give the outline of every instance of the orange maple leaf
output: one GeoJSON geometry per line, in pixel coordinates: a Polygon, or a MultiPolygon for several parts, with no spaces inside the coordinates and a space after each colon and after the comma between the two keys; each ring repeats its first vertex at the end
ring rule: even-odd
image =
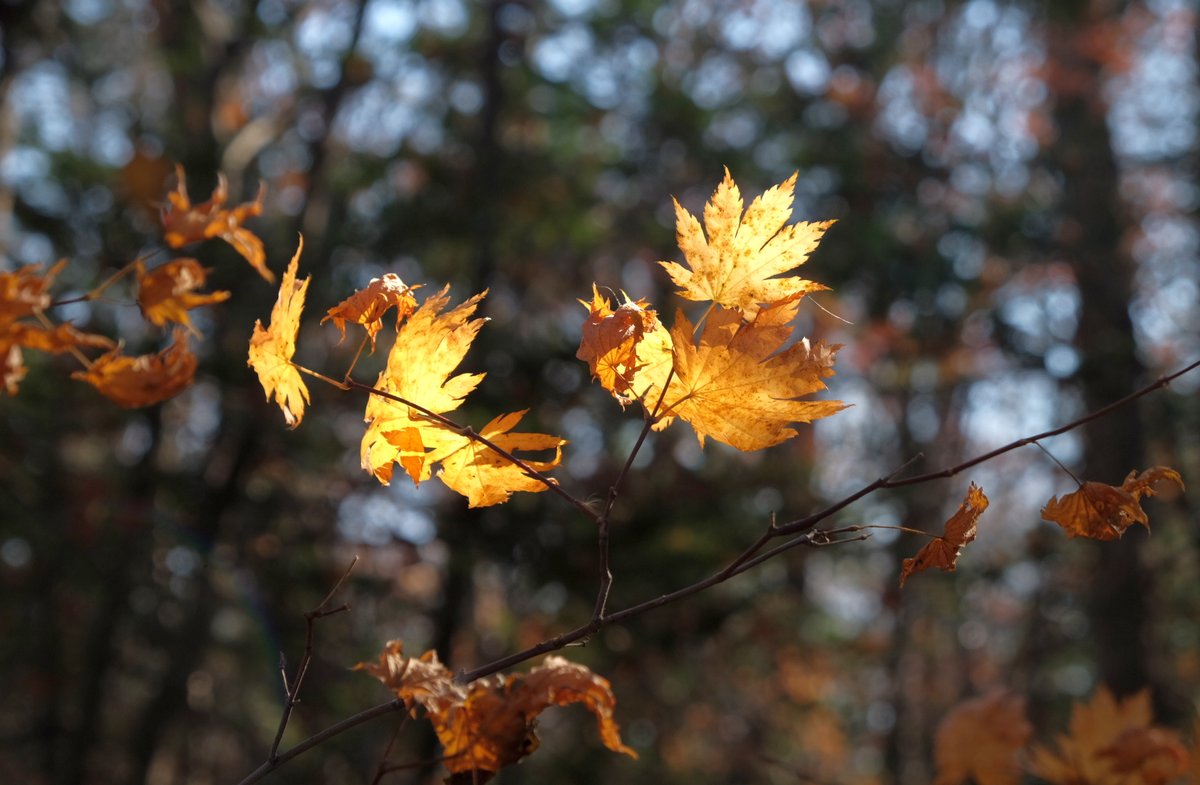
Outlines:
{"type": "Polygon", "coordinates": [[[1016,785],[1021,777],[1016,753],[1028,743],[1032,734],[1032,727],[1025,718],[1025,702],[1023,698],[1003,690],[996,690],[985,695],[959,703],[939,722],[934,739],[934,751],[938,774],[933,785],[960,785],[970,778],[978,785],[1016,785]]]}
{"type": "Polygon", "coordinates": [[[903,560],[899,584],[903,586],[907,578],[914,573],[937,567],[944,571],[955,571],[957,559],[961,553],[963,547],[975,539],[977,530],[977,522],[982,512],[987,508],[989,501],[981,489],[972,483],[962,504],[946,523],[943,535],[935,538],[922,547],[914,557],[903,560]]]}
{"type": "Polygon", "coordinates": [[[205,285],[207,271],[197,260],[190,258],[178,258],[165,263],[148,273],[140,259],[135,266],[138,285],[138,303],[144,315],[152,324],[161,327],[170,321],[184,326],[194,335],[198,335],[187,312],[191,309],[221,302],[227,300],[232,294],[227,291],[217,291],[206,294],[198,294],[193,292],[205,285]]]}
{"type": "Polygon", "coordinates": [[[826,289],[824,285],[797,277],[776,277],[803,264],[833,221],[811,222],[785,225],[791,216],[796,174],[754,199],[743,216],[743,201],[739,190],[726,168],[724,179],[704,208],[704,230],[696,219],[675,200],[678,243],[690,268],[668,261],[658,262],[681,289],[678,294],[690,300],[710,300],[725,307],[738,309],[747,319],[753,318],[762,304],[797,299],[808,293],[826,289]]]}
{"type": "Polygon", "coordinates": [[[25,265],[12,272],[0,272],[0,333],[19,319],[38,313],[49,307],[51,300],[48,291],[54,280],[66,265],[68,261],[64,258],[51,267],[46,273],[42,274],[40,264],[25,265]]]}
{"type": "Polygon", "coordinates": [[[396,318],[397,330],[403,320],[416,309],[416,301],[412,292],[421,285],[407,286],[396,274],[388,273],[380,278],[373,278],[368,285],[328,311],[321,324],[332,319],[344,340],[345,334],[345,325],[347,321],[363,325],[370,339],[372,351],[374,351],[376,337],[380,329],[384,314],[394,306],[397,310],[396,318]]]}
{"type": "Polygon", "coordinates": [[[274,282],[274,274],[267,268],[263,244],[260,238],[242,225],[246,219],[262,213],[266,185],[261,183],[255,200],[230,208],[223,207],[228,197],[228,186],[224,175],[219,173],[217,185],[208,201],[197,205],[192,204],[187,192],[185,171],[181,165],[176,165],[177,188],[167,194],[170,210],[163,210],[161,218],[165,231],[165,240],[170,247],[179,248],[187,244],[213,238],[220,238],[230,245],[251,264],[267,282],[274,282]]]}
{"type": "Polygon", "coordinates": [[[186,331],[177,327],[173,334],[173,343],[158,353],[133,357],[122,355],[119,347],[101,356],[88,369],[73,373],[71,377],[90,383],[101,393],[119,405],[130,408],[147,406],[158,403],[174,396],[191,384],[197,367],[197,358],[188,347],[186,331]]]}
{"type": "Polygon", "coordinates": [[[590,311],[583,328],[577,358],[588,362],[592,375],[624,406],[636,398],[662,388],[673,365],[670,334],[644,300],[632,301],[628,299],[615,310],[594,283],[592,302],[578,301],[590,311]]]}
{"type": "MultiPolygon", "coordinates": [[[[745,322],[737,311],[717,306],[707,317],[698,344],[694,342],[692,324],[680,310],[671,333],[674,350],[674,379],[669,386],[657,428],[665,427],[676,415],[692,424],[702,447],[707,435],[745,452],[776,445],[798,434],[789,424],[827,417],[846,407],[840,400],[802,401],[797,398],[826,388],[822,379],[833,375],[834,355],[839,347],[802,340],[780,351],[792,332],[787,324],[795,315],[799,303],[791,301],[763,307],[751,322],[745,322]]],[[[653,412],[657,401],[647,398],[644,405],[653,412]]]]}
{"type": "Polygon", "coordinates": [[[1148,518],[1140,503],[1142,497],[1155,495],[1154,485],[1161,480],[1170,480],[1183,489],[1184,485],[1179,473],[1167,467],[1158,466],[1146,470],[1139,475],[1136,470],[1130,472],[1120,487],[1090,481],[1084,482],[1078,490],[1059,498],[1053,496],[1041,511],[1042,519],[1058,523],[1071,537],[1080,536],[1101,540],[1119,539],[1128,527],[1136,523],[1149,528],[1148,518]]]}
{"type": "Polygon", "coordinates": [[[1187,753],[1172,732],[1154,727],[1149,692],[1145,690],[1119,701],[1102,686],[1089,702],[1076,704],[1073,708],[1067,735],[1060,735],[1054,749],[1037,744],[1031,751],[1030,772],[1055,785],[1161,785],[1183,773],[1187,765],[1187,753]]]}
{"type": "Polygon", "coordinates": [[[297,427],[303,419],[305,407],[309,400],[309,392],[300,373],[292,363],[297,335],[310,277],[297,281],[298,264],[303,248],[303,236],[300,236],[298,247],[282,279],[278,296],[272,310],[269,327],[265,329],[257,319],[249,346],[248,365],[254,369],[269,401],[273,393],[290,429],[297,427]]]}
{"type": "Polygon", "coordinates": [[[636,752],[622,742],[614,716],[615,700],[610,683],[587,668],[556,656],[547,657],[543,664],[524,674],[489,676],[466,685],[458,683],[431,650],[418,658],[404,658],[401,641],[389,641],[376,663],[360,663],[355,667],[375,677],[411,706],[423,706],[444,749],[443,761],[452,775],[446,782],[485,783],[503,768],[517,762],[537,748],[536,719],[545,708],[581,703],[596,717],[601,740],[608,749],[637,758],[636,752]]]}

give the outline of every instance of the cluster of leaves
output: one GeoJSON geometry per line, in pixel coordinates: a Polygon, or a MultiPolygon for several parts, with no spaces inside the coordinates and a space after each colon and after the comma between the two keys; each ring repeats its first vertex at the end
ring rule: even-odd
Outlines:
{"type": "MultiPolygon", "coordinates": [[[[1053,745],[1029,744],[1034,731],[1026,719],[1023,698],[1002,690],[960,703],[943,718],[935,734],[935,756],[938,772],[934,785],[960,785],[970,779],[979,785],[1016,785],[1024,771],[1054,785],[1165,785],[1175,781],[1200,782],[1200,748],[1187,749],[1176,731],[1155,725],[1148,689],[1119,700],[1106,688],[1099,689],[1089,702],[1074,705],[1067,733],[1060,735],[1053,745]]],[[[1200,721],[1192,734],[1200,740],[1200,721]]]]}
{"type": "MultiPolygon", "coordinates": [[[[0,380],[7,395],[16,395],[27,372],[22,349],[74,355],[84,367],[71,376],[90,384],[116,404],[127,407],[149,406],[174,396],[192,383],[198,362],[188,345],[188,334],[199,335],[189,316],[189,310],[228,300],[230,292],[197,293],[206,284],[207,270],[194,258],[174,258],[151,269],[140,257],[82,297],[56,302],[50,296],[51,287],[68,262],[62,259],[43,274],[40,265],[26,265],[10,273],[0,273],[0,380]],[[138,306],[147,320],[161,329],[173,324],[171,344],[159,352],[137,356],[125,355],[123,347],[104,335],[84,333],[69,323],[55,323],[47,312],[53,305],[94,300],[129,272],[135,275],[138,306]],[[89,348],[108,350],[91,360],[82,351],[89,348]]],[[[261,187],[256,201],[226,209],[226,184],[222,176],[209,201],[193,206],[188,198],[183,168],[177,168],[177,188],[167,195],[170,207],[161,213],[167,246],[178,248],[213,237],[224,239],[240,252],[265,279],[274,280],[266,265],[262,241],[242,224],[245,219],[261,213],[264,193],[261,187]]]]}

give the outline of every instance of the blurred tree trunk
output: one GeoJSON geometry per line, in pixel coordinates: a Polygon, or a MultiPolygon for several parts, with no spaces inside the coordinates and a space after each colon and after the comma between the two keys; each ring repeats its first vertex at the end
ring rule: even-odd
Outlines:
{"type": "MultiPolygon", "coordinates": [[[[1081,298],[1077,342],[1081,357],[1077,378],[1086,409],[1091,410],[1129,394],[1143,383],[1143,367],[1138,359],[1129,308],[1132,297],[1132,261],[1122,243],[1128,219],[1120,204],[1117,166],[1107,124],[1101,65],[1087,45],[1086,3],[1072,3],[1075,8],[1051,28],[1048,40],[1056,100],[1054,115],[1059,134],[1050,154],[1063,176],[1064,186],[1059,249],[1074,270],[1081,298]]],[[[1120,541],[1098,544],[1098,560],[1087,606],[1100,680],[1122,695],[1150,684],[1148,636],[1151,576],[1141,560],[1144,533],[1138,528],[1120,541]]],[[[1100,418],[1083,429],[1084,453],[1081,479],[1118,484],[1130,470],[1144,468],[1144,444],[1136,415],[1100,418]]]]}

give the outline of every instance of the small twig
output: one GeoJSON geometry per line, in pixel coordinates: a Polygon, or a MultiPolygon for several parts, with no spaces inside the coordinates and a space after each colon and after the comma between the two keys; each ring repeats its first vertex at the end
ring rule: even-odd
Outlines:
{"type": "Polygon", "coordinates": [[[351,380],[351,376],[364,349],[370,339],[370,335],[365,335],[360,344],[343,378],[343,383],[348,384],[351,380]]]}
{"type": "Polygon", "coordinates": [[[81,296],[52,301],[49,307],[54,307],[82,302],[89,302],[97,299],[110,287],[153,255],[158,252],[159,248],[147,254],[141,255],[125,265],[98,286],[81,296]]]}
{"type": "MultiPolygon", "coordinates": [[[[90,370],[93,364],[82,352],[78,347],[73,345],[66,347],[68,351],[82,364],[84,368],[90,370]]],[[[33,312],[41,325],[51,331],[55,328],[53,322],[40,310],[33,312]]]]}
{"type": "Polygon", "coordinates": [[[348,391],[352,388],[352,383],[340,382],[329,377],[293,362],[292,361],[291,366],[299,372],[318,379],[344,391],[348,391]]]}
{"type": "Polygon", "coordinates": [[[349,605],[345,604],[334,608],[327,607],[332,598],[348,577],[360,558],[356,555],[349,566],[322,601],[314,608],[304,614],[306,624],[305,645],[303,655],[293,678],[289,680],[286,668],[286,660],[282,651],[280,655],[280,667],[285,693],[285,701],[277,731],[270,748],[267,759],[268,763],[274,764],[280,760],[278,750],[294,707],[299,699],[299,694],[313,656],[314,629],[316,620],[322,618],[349,610],[349,605]]]}
{"type": "Polygon", "coordinates": [[[388,765],[387,761],[391,754],[397,740],[410,715],[406,714],[401,716],[401,721],[397,725],[385,749],[370,785],[377,785],[386,774],[397,769],[388,765]]]}
{"type": "Polygon", "coordinates": [[[1083,484],[1076,475],[1045,447],[1039,442],[1036,441],[1032,443],[1040,449],[1060,468],[1074,480],[1081,488],[1083,484]]]}

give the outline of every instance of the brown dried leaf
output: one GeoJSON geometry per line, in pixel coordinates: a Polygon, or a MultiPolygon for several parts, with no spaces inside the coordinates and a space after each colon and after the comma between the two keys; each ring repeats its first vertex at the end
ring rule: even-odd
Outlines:
{"type": "Polygon", "coordinates": [[[4,330],[19,319],[42,311],[50,305],[51,300],[48,291],[54,280],[66,265],[68,260],[64,259],[56,263],[44,274],[40,274],[41,264],[25,265],[12,272],[0,272],[0,332],[4,330]]]}
{"type": "Polygon", "coordinates": [[[9,326],[5,338],[20,346],[27,348],[56,354],[66,352],[73,348],[97,348],[112,349],[115,343],[106,336],[82,332],[69,323],[61,323],[51,328],[47,328],[27,323],[16,323],[9,326]]]}
{"type": "Polygon", "coordinates": [[[933,741],[937,772],[933,785],[960,785],[970,779],[979,785],[1016,785],[1021,777],[1016,753],[1028,743],[1032,734],[1032,727],[1025,718],[1025,702],[1023,698],[1003,690],[997,690],[983,696],[962,702],[952,709],[939,724],[933,741]]]}
{"type": "Polygon", "coordinates": [[[1142,497],[1155,495],[1154,485],[1161,480],[1170,480],[1183,489],[1182,477],[1173,469],[1159,466],[1150,468],[1139,474],[1135,470],[1130,472],[1120,487],[1094,482],[1084,482],[1078,490],[1062,497],[1052,497],[1042,510],[1042,519],[1058,523],[1071,537],[1080,536],[1106,541],[1120,538],[1128,527],[1136,523],[1149,528],[1148,519],[1140,503],[1142,497]]]}
{"type": "Polygon", "coordinates": [[[23,356],[19,345],[0,340],[0,381],[8,395],[15,396],[19,390],[20,383],[26,375],[27,369],[23,361],[23,356]]]}
{"type": "Polygon", "coordinates": [[[1030,772],[1054,785],[1124,785],[1129,780],[1115,768],[1117,764],[1128,765],[1129,759],[1117,760],[1114,746],[1127,732],[1151,728],[1153,720],[1148,689],[1118,701],[1106,687],[1100,687],[1089,703],[1078,703],[1073,707],[1068,734],[1059,735],[1055,748],[1035,744],[1030,753],[1030,772]]]}
{"type": "Polygon", "coordinates": [[[593,301],[578,301],[589,310],[589,316],[583,327],[577,358],[587,362],[594,377],[624,406],[636,398],[661,388],[670,372],[673,361],[670,335],[644,300],[633,302],[628,299],[614,311],[608,299],[600,294],[598,287],[593,284],[593,301]]]}
{"type": "Polygon", "coordinates": [[[919,550],[915,557],[903,560],[899,584],[903,586],[907,578],[912,574],[936,567],[944,571],[955,571],[957,559],[965,545],[974,540],[977,532],[977,522],[980,515],[988,507],[988,499],[981,489],[972,483],[962,504],[945,525],[943,535],[932,540],[919,550]]]}
{"type": "Polygon", "coordinates": [[[261,184],[255,200],[230,208],[223,207],[228,197],[226,180],[223,174],[218,174],[218,183],[209,200],[193,206],[187,193],[185,172],[181,165],[176,165],[177,188],[166,195],[171,209],[162,211],[161,218],[165,231],[165,240],[170,247],[179,248],[187,244],[213,238],[220,238],[229,244],[252,265],[267,282],[274,282],[274,275],[266,266],[265,253],[261,239],[242,225],[246,219],[262,213],[265,196],[265,185],[261,184]]]}
{"type": "Polygon", "coordinates": [[[100,357],[86,370],[73,373],[72,377],[92,384],[99,392],[123,407],[140,407],[152,405],[172,397],[191,384],[197,367],[197,357],[188,349],[187,334],[181,327],[174,331],[172,345],[157,353],[133,357],[122,355],[119,347],[100,357]]]}
{"type": "Polygon", "coordinates": [[[421,285],[408,286],[395,274],[389,273],[379,278],[372,279],[368,285],[328,311],[321,324],[332,319],[344,340],[345,334],[345,325],[347,321],[363,325],[370,339],[372,352],[375,347],[375,339],[380,329],[383,316],[392,306],[397,308],[396,320],[397,330],[403,320],[416,309],[416,301],[412,292],[421,285]]]}
{"type": "Polygon", "coordinates": [[[184,326],[194,335],[198,335],[187,312],[191,309],[221,302],[227,300],[232,294],[227,291],[218,291],[207,294],[198,294],[193,292],[205,285],[207,271],[197,260],[190,258],[179,258],[170,261],[148,272],[140,261],[135,265],[138,284],[138,303],[144,315],[152,324],[161,327],[171,321],[184,326]]]}
{"type": "Polygon", "coordinates": [[[289,427],[294,429],[302,421],[309,394],[303,379],[291,361],[295,351],[295,343],[310,277],[297,281],[298,264],[303,248],[303,236],[301,236],[295,253],[282,279],[278,296],[272,310],[269,328],[263,328],[260,321],[256,322],[249,346],[248,365],[254,369],[264,389],[268,400],[274,395],[289,427]]]}
{"type": "Polygon", "coordinates": [[[1125,730],[1111,743],[1097,752],[1098,756],[1109,759],[1114,773],[1131,776],[1145,785],[1163,785],[1184,773],[1189,763],[1189,756],[1175,731],[1157,727],[1139,727],[1125,730]]]}

